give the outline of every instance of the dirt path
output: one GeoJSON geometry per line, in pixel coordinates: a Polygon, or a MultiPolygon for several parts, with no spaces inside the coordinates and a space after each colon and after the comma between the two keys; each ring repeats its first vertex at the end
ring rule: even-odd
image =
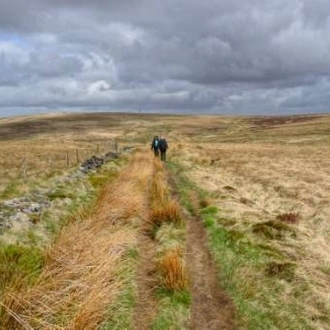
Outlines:
{"type": "Polygon", "coordinates": [[[202,223],[199,219],[188,217],[187,222],[187,262],[192,282],[192,299],[191,320],[190,329],[196,329],[219,330],[217,329],[227,330],[234,329],[233,321],[234,313],[233,305],[225,292],[219,286],[216,271],[208,249],[205,244],[206,240],[205,230],[202,223]]]}
{"type": "MultiPolygon", "coordinates": [[[[191,215],[186,212],[186,226],[187,230],[186,237],[186,250],[187,254],[186,261],[191,279],[192,283],[191,289],[192,297],[192,302],[190,322],[190,330],[234,330],[234,316],[235,310],[233,304],[226,293],[219,285],[216,268],[206,243],[206,232],[202,222],[199,218],[191,215]]],[[[173,190],[174,198],[179,198],[174,177],[169,174],[169,183],[173,190]]]]}
{"type": "MultiPolygon", "coordinates": [[[[156,257],[157,245],[156,241],[151,238],[147,231],[150,225],[148,216],[146,215],[139,226],[138,246],[139,262],[136,275],[137,293],[136,304],[132,316],[132,324],[133,330],[142,330],[151,329],[152,323],[156,316],[157,312],[157,303],[154,292],[155,287],[157,287],[158,283],[156,272],[156,257]]],[[[149,203],[150,197],[148,192],[145,196],[145,203],[150,207],[149,203]]],[[[149,164],[154,164],[151,159],[149,164]]],[[[151,172],[155,170],[154,166],[151,172]]]]}
{"type": "Polygon", "coordinates": [[[156,260],[156,243],[145,232],[141,232],[139,239],[139,249],[140,263],[137,272],[136,278],[138,295],[136,299],[137,303],[133,313],[133,329],[138,330],[151,329],[151,325],[157,311],[157,304],[154,293],[154,287],[158,284],[155,276],[156,272],[155,264],[156,260]]]}

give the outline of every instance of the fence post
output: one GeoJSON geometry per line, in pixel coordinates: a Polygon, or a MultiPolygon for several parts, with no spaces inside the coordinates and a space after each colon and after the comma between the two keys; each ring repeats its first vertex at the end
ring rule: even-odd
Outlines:
{"type": "Polygon", "coordinates": [[[69,153],[70,152],[66,151],[66,164],[68,168],[70,165],[69,153]]]}
{"type": "Polygon", "coordinates": [[[26,158],[23,158],[21,165],[21,175],[23,178],[24,179],[26,178],[27,174],[27,165],[26,158]]]}
{"type": "Polygon", "coordinates": [[[49,160],[49,173],[50,175],[53,171],[53,159],[50,155],[49,160]]]}
{"type": "Polygon", "coordinates": [[[76,160],[78,165],[80,162],[79,154],[79,150],[77,148],[76,151],[76,160]]]}

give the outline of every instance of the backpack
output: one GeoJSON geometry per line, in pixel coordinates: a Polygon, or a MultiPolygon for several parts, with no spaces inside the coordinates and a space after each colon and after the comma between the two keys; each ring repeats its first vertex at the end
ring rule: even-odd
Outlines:
{"type": "Polygon", "coordinates": [[[156,148],[158,148],[159,144],[159,140],[158,139],[154,139],[153,143],[153,147],[156,148]]]}
{"type": "Polygon", "coordinates": [[[166,150],[167,148],[167,141],[164,139],[160,139],[159,144],[159,148],[162,150],[166,150]]]}

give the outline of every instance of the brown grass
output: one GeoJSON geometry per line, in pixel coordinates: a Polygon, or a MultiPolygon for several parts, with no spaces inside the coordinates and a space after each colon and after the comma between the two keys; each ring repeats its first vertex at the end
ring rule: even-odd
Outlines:
{"type": "Polygon", "coordinates": [[[288,213],[283,213],[276,216],[276,219],[283,222],[291,224],[297,224],[299,222],[300,216],[299,212],[286,212],[288,213]]]}
{"type": "Polygon", "coordinates": [[[188,290],[189,286],[189,279],[187,271],[182,258],[182,252],[179,248],[175,248],[166,252],[162,258],[160,262],[160,270],[162,274],[163,284],[167,289],[171,291],[175,291],[188,290]]]}
{"type": "Polygon", "coordinates": [[[178,203],[175,201],[169,201],[164,204],[165,205],[160,205],[151,210],[150,219],[151,222],[156,225],[159,226],[164,223],[168,223],[172,222],[178,225],[181,221],[180,207],[178,203]]]}
{"type": "MultiPolygon", "coordinates": [[[[329,315],[330,289],[329,285],[330,245],[329,235],[330,199],[330,116],[318,116],[298,119],[288,117],[277,121],[262,120],[257,123],[254,119],[217,116],[157,116],[116,114],[106,115],[56,116],[48,119],[47,128],[35,130],[34,118],[19,118],[13,121],[0,120],[1,188],[17,186],[21,194],[29,190],[29,182],[15,181],[20,171],[20,163],[23,158],[27,158],[29,179],[31,174],[32,182],[37,183],[40,177],[37,173],[38,169],[49,174],[50,157],[61,166],[59,170],[67,171],[63,150],[68,150],[74,161],[76,148],[92,149],[95,143],[118,139],[120,145],[126,144],[140,147],[141,151],[150,154],[149,143],[156,129],[167,136],[169,143],[168,160],[180,162],[184,167],[187,175],[209,194],[219,210],[218,217],[227,220],[228,225],[237,231],[251,233],[250,240],[270,244],[273,249],[295,261],[295,280],[286,284],[279,300],[291,304],[297,304],[297,311],[315,329],[328,329],[327,319],[318,318],[315,322],[315,315],[329,315]],[[271,241],[267,236],[253,233],[256,224],[263,231],[276,229],[275,237],[271,232],[271,241]],[[285,220],[275,219],[278,215],[299,213],[299,217],[289,217],[285,220]],[[28,135],[18,124],[31,124],[28,135]],[[277,227],[279,223],[286,226],[284,234],[277,235],[283,226],[277,227]],[[309,283],[308,289],[300,290],[300,283],[309,283]]],[[[121,184],[110,186],[101,201],[109,211],[95,211],[95,217],[99,218],[98,230],[90,232],[102,241],[102,227],[109,228],[109,238],[113,229],[122,225],[129,226],[131,219],[147,218],[156,205],[167,200],[168,192],[164,179],[163,164],[155,163],[154,184],[148,180],[151,161],[141,158],[123,174],[121,184]],[[145,202],[138,194],[146,187],[151,188],[153,198],[145,202]],[[144,210],[140,216],[141,204],[144,210]]],[[[26,294],[11,292],[12,300],[18,307],[17,318],[23,318],[22,322],[39,316],[32,311],[44,309],[44,315],[53,315],[51,311],[61,307],[47,305],[46,289],[38,296],[37,289],[26,294]],[[39,303],[34,301],[24,302],[33,294],[41,299],[39,303]]],[[[268,264],[269,274],[282,281],[281,274],[285,274],[285,267],[280,264],[268,264]]],[[[262,283],[265,273],[250,274],[258,283],[262,283]]],[[[72,306],[72,299],[68,310],[76,308],[81,311],[79,304],[72,306]]],[[[71,255],[72,263],[80,253],[77,245],[77,254],[71,255]]],[[[74,241],[76,233],[72,230],[70,234],[74,241]]],[[[6,299],[13,315],[15,311],[6,299]]],[[[71,314],[70,325],[76,319],[71,314]]],[[[46,316],[46,321],[53,325],[54,319],[50,321],[46,316]]],[[[91,254],[91,265],[93,265],[93,252],[91,254]]],[[[85,239],[76,239],[81,244],[85,239]]],[[[54,288],[50,297],[57,292],[54,288]]],[[[64,319],[69,317],[64,311],[64,319]]],[[[76,283],[69,278],[69,283],[76,283]]],[[[52,328],[46,324],[44,328],[52,328]]]]}
{"type": "Polygon", "coordinates": [[[125,255],[129,248],[137,244],[137,233],[132,226],[137,220],[137,216],[144,217],[147,213],[147,202],[146,198],[147,180],[151,173],[151,164],[145,156],[137,155],[115,182],[107,187],[100,198],[94,213],[90,217],[71,222],[60,234],[57,240],[48,250],[46,256],[46,266],[37,284],[26,292],[20,292],[19,288],[11,288],[4,297],[3,303],[6,307],[7,313],[2,320],[2,329],[57,329],[80,329],[89,330],[96,329],[106,318],[108,311],[108,306],[113,303],[121,289],[124,278],[120,276],[125,255]]]}

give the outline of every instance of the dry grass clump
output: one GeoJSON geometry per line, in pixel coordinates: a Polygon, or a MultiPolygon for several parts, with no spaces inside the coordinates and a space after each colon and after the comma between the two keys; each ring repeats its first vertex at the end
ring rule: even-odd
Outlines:
{"type": "Polygon", "coordinates": [[[282,222],[292,224],[296,224],[298,223],[300,218],[300,214],[297,212],[286,212],[288,213],[283,213],[276,216],[276,219],[282,222]]]}
{"type": "Polygon", "coordinates": [[[72,226],[63,232],[58,242],[48,253],[46,267],[37,284],[27,292],[15,292],[14,288],[4,297],[4,303],[9,311],[2,319],[3,329],[15,329],[26,328],[23,324],[29,324],[32,329],[53,329],[60,325],[66,329],[96,329],[98,324],[103,321],[107,312],[107,307],[117,295],[121,285],[121,280],[116,277],[119,262],[134,239],[131,233],[124,229],[109,234],[109,228],[95,229],[87,223],[72,226]]]}
{"type": "Polygon", "coordinates": [[[157,205],[163,203],[167,199],[169,192],[168,193],[168,188],[165,182],[164,183],[164,178],[163,173],[161,173],[157,172],[152,179],[151,190],[150,194],[151,194],[152,203],[157,205]]]}
{"type": "Polygon", "coordinates": [[[187,271],[182,259],[182,251],[178,248],[177,248],[167,251],[160,261],[160,270],[163,276],[163,284],[168,290],[173,291],[177,291],[188,290],[189,286],[189,279],[187,271]]]}
{"type": "Polygon", "coordinates": [[[150,220],[154,225],[159,226],[163,224],[164,223],[168,223],[172,222],[178,224],[181,222],[180,208],[179,204],[175,201],[169,201],[162,205],[158,206],[151,210],[150,215],[150,220]]]}
{"type": "Polygon", "coordinates": [[[178,225],[181,221],[180,206],[176,201],[170,199],[170,193],[167,181],[163,164],[156,158],[154,161],[154,173],[152,178],[150,196],[151,201],[150,214],[150,223],[154,226],[159,227],[164,223],[168,223],[172,222],[178,225]]]}

